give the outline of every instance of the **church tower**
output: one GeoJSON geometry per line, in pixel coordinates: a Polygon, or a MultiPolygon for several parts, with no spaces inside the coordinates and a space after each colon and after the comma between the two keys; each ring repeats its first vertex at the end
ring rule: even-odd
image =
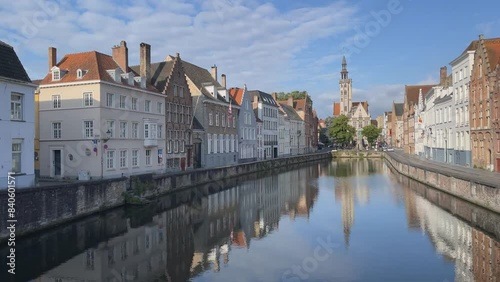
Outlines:
{"type": "Polygon", "coordinates": [[[352,105],[352,79],[349,78],[347,69],[347,65],[346,61],[345,56],[343,56],[342,65],[341,77],[339,81],[340,87],[340,114],[342,115],[346,115],[346,116],[350,113],[352,105]]]}

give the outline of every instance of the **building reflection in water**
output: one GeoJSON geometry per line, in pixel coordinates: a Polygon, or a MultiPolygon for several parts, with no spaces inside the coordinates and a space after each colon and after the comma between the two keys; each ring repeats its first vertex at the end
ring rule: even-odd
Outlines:
{"type": "Polygon", "coordinates": [[[341,211],[345,246],[349,247],[350,242],[351,230],[354,224],[355,216],[355,205],[358,204],[362,206],[369,203],[370,193],[367,176],[378,171],[382,170],[382,163],[380,160],[364,159],[346,159],[342,160],[335,160],[332,164],[329,174],[335,177],[335,200],[341,203],[341,211]]]}
{"type": "Polygon", "coordinates": [[[455,281],[500,281],[500,215],[490,212],[410,179],[395,172],[389,172],[393,178],[398,180],[401,184],[405,199],[408,225],[410,229],[419,229],[428,235],[437,252],[455,263],[455,281]],[[484,230],[471,226],[481,226],[484,230]]]}
{"type": "MultiPolygon", "coordinates": [[[[315,182],[319,175],[318,166],[309,166],[278,174],[264,176],[256,180],[242,182],[232,188],[189,201],[159,213],[148,215],[155,208],[147,207],[137,211],[136,215],[120,218],[124,226],[122,234],[105,240],[51,269],[38,277],[36,281],[186,281],[207,271],[217,272],[232,261],[230,255],[232,248],[249,249],[253,240],[260,240],[278,229],[281,216],[286,216],[292,219],[299,217],[308,218],[318,195],[318,189],[315,182]]],[[[165,197],[162,201],[171,202],[171,198],[165,197]]],[[[207,191],[216,189],[207,185],[207,191]]],[[[168,197],[181,197],[174,195],[168,197]]]]}

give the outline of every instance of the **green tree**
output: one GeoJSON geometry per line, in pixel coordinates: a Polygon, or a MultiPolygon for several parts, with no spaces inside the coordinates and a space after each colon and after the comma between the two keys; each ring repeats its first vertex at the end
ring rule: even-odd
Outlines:
{"type": "Polygon", "coordinates": [[[377,126],[371,124],[369,125],[364,127],[362,131],[362,135],[366,137],[370,146],[373,146],[374,143],[378,138],[382,131],[382,129],[377,127],[377,126]]]}
{"type": "Polygon", "coordinates": [[[355,134],[355,128],[348,124],[348,118],[344,115],[340,115],[329,122],[328,130],[330,138],[336,141],[336,142],[345,146],[349,144],[353,141],[355,134]]]}

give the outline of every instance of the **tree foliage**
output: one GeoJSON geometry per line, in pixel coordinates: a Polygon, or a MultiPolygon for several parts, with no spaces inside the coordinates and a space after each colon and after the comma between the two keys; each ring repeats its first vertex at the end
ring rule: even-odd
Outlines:
{"type": "Polygon", "coordinates": [[[375,144],[374,143],[378,138],[382,131],[382,129],[377,127],[377,126],[371,124],[369,125],[364,127],[362,131],[362,135],[366,137],[369,144],[371,145],[375,144]]]}
{"type": "Polygon", "coordinates": [[[295,90],[297,91],[287,92],[289,93],[282,92],[278,92],[277,95],[277,99],[280,100],[286,100],[290,97],[292,97],[294,99],[304,99],[307,97],[308,106],[309,104],[312,108],[312,105],[313,103],[311,98],[307,91],[299,91],[295,90]]]}
{"type": "Polygon", "coordinates": [[[355,128],[348,124],[348,118],[344,115],[340,115],[332,120],[331,122],[328,122],[328,126],[329,136],[338,143],[344,146],[350,144],[353,140],[355,136],[355,128]]]}

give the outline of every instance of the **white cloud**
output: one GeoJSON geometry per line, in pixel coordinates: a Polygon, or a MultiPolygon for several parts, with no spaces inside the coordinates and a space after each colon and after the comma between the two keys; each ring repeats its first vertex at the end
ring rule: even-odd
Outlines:
{"type": "Polygon", "coordinates": [[[180,0],[158,1],[126,1],[117,3],[79,0],[75,1],[45,0],[42,6],[19,1],[0,0],[0,5],[6,9],[0,10],[0,25],[9,28],[0,28],[0,39],[9,42],[15,46],[32,79],[42,78],[47,73],[47,48],[52,45],[58,49],[58,60],[65,54],[94,50],[111,55],[111,48],[122,40],[126,40],[129,48],[129,62],[137,65],[139,60],[139,43],[146,42],[152,46],[152,61],[161,61],[169,54],[180,53],[182,58],[205,68],[215,64],[219,67],[219,74],[226,73],[229,86],[240,86],[246,83],[250,89],[259,89],[270,92],[275,91],[308,90],[314,100],[319,99],[315,105],[320,116],[331,115],[331,106],[337,95],[325,100],[320,88],[316,94],[308,88],[316,89],[318,84],[331,80],[336,89],[338,72],[332,73],[330,64],[341,59],[340,50],[326,50],[303,56],[309,46],[321,39],[336,37],[349,31],[352,25],[359,22],[359,8],[344,1],[335,2],[325,6],[294,9],[285,12],[278,9],[272,2],[262,4],[257,1],[226,0],[194,1],[180,0]],[[284,89],[288,87],[303,89],[284,89]]]}

